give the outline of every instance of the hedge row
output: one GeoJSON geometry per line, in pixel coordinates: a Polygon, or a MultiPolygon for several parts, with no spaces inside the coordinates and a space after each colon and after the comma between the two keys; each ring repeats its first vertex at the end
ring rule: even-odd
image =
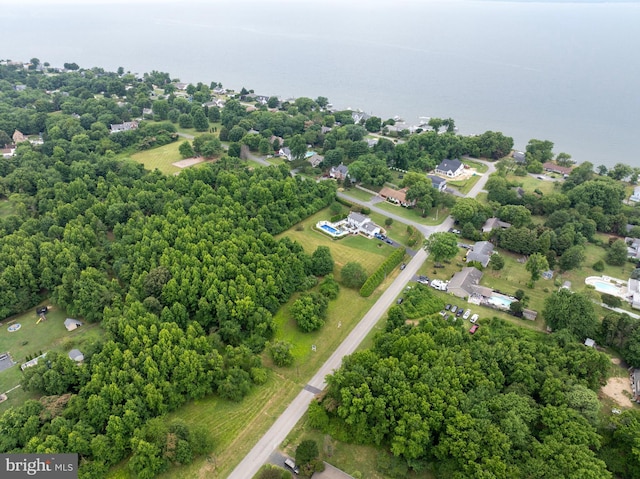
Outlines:
{"type": "Polygon", "coordinates": [[[387,274],[391,272],[394,268],[400,264],[406,252],[406,248],[398,248],[391,254],[369,278],[365,282],[361,288],[360,291],[361,296],[366,297],[370,296],[373,292],[382,282],[385,278],[387,274]]]}

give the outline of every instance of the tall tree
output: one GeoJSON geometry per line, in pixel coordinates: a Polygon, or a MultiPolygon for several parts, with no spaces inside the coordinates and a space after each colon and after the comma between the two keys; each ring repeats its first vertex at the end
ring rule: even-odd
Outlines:
{"type": "Polygon", "coordinates": [[[542,272],[546,271],[549,267],[547,259],[545,256],[539,253],[533,253],[528,259],[526,263],[525,268],[531,275],[531,281],[534,282],[540,279],[542,272]]]}
{"type": "Polygon", "coordinates": [[[456,256],[459,250],[457,244],[458,242],[456,234],[445,232],[436,232],[427,238],[424,245],[426,249],[433,257],[434,261],[438,262],[439,261],[451,259],[456,256]]]}
{"type": "Polygon", "coordinates": [[[543,316],[549,326],[555,330],[566,329],[580,339],[583,340],[588,337],[593,337],[597,331],[598,325],[598,320],[594,310],[594,306],[589,297],[581,293],[574,293],[563,287],[560,291],[553,293],[546,298],[543,312],[543,316]]]}

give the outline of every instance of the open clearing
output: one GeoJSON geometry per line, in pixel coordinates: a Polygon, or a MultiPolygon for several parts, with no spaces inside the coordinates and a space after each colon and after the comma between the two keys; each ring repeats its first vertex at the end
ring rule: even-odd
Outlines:
{"type": "Polygon", "coordinates": [[[626,407],[633,407],[633,403],[630,398],[632,392],[629,379],[626,377],[610,377],[606,385],[600,390],[603,394],[612,399],[621,406],[626,407]]]}
{"type": "Polygon", "coordinates": [[[182,169],[172,164],[179,161],[183,158],[178,151],[181,141],[176,141],[169,144],[156,148],[139,152],[131,155],[131,159],[144,165],[145,169],[152,171],[156,169],[168,175],[172,175],[182,169]]]}

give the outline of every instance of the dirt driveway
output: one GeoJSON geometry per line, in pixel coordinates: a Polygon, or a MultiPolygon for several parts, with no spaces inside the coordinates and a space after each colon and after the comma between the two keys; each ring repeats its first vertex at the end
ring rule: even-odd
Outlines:
{"type": "Polygon", "coordinates": [[[608,380],[607,384],[600,390],[603,394],[612,399],[621,406],[626,407],[633,407],[633,403],[630,398],[632,393],[629,378],[623,377],[613,377],[608,380]]]}

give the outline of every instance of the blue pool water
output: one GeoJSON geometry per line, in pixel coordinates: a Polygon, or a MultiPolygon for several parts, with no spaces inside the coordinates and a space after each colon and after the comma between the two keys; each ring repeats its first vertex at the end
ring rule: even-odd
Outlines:
{"type": "Polygon", "coordinates": [[[510,305],[513,301],[513,300],[503,296],[501,296],[493,295],[489,297],[489,302],[501,308],[508,309],[509,309],[510,305]]]}
{"type": "Polygon", "coordinates": [[[322,225],[321,228],[333,235],[338,235],[340,232],[334,228],[328,225],[322,225]]]}
{"type": "Polygon", "coordinates": [[[603,281],[595,281],[594,280],[593,285],[597,291],[602,292],[613,295],[618,295],[619,293],[619,288],[616,286],[607,282],[603,281]]]}

